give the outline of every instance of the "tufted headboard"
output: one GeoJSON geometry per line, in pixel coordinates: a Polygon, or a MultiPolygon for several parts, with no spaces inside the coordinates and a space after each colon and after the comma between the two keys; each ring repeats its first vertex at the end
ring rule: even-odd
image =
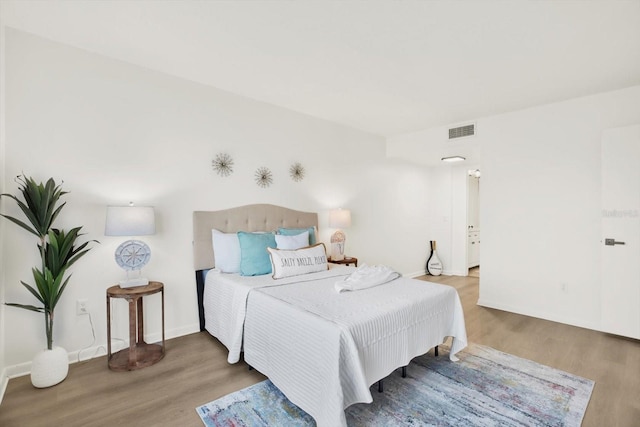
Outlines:
{"type": "Polygon", "coordinates": [[[303,212],[268,204],[255,204],[218,211],[193,211],[193,236],[194,264],[195,270],[209,269],[214,267],[214,258],[212,242],[212,229],[216,229],[222,232],[253,231],[275,231],[279,227],[298,228],[314,226],[318,227],[318,218],[317,213],[303,212]]]}
{"type": "Polygon", "coordinates": [[[303,212],[268,204],[254,204],[217,211],[193,211],[193,243],[194,265],[196,276],[200,322],[200,331],[204,330],[204,313],[202,303],[202,299],[204,288],[204,272],[214,267],[214,255],[212,241],[212,228],[227,233],[241,231],[275,231],[278,227],[298,228],[318,226],[318,213],[303,212]]]}

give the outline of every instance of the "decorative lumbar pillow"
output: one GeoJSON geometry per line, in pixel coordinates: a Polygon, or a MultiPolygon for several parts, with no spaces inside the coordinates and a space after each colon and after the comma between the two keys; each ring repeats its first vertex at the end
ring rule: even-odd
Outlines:
{"type": "Polygon", "coordinates": [[[317,240],[316,239],[316,229],[315,225],[307,228],[286,228],[282,227],[278,228],[277,233],[281,235],[296,235],[302,232],[307,231],[309,232],[309,241],[308,245],[315,245],[317,240]]]}
{"type": "Polygon", "coordinates": [[[214,260],[216,269],[224,273],[239,273],[240,269],[241,253],[239,240],[236,233],[224,233],[218,230],[214,229],[212,231],[212,238],[214,254],[214,260]]]}
{"type": "Polygon", "coordinates": [[[316,272],[327,270],[328,268],[325,245],[322,242],[316,245],[296,250],[286,250],[267,248],[270,257],[273,273],[272,278],[277,279],[316,272]]]}
{"type": "Polygon", "coordinates": [[[242,276],[252,276],[268,274],[272,272],[269,254],[266,248],[276,248],[275,234],[271,233],[250,233],[241,231],[237,233],[239,241],[241,254],[240,267],[240,272],[242,276]]]}
{"type": "Polygon", "coordinates": [[[294,250],[309,246],[309,232],[307,231],[302,232],[302,233],[294,235],[286,235],[276,234],[275,238],[278,249],[290,250],[294,250]]]}

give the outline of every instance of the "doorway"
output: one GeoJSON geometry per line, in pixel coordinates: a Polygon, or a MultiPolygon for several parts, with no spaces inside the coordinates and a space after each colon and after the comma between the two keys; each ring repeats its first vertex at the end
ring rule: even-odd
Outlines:
{"type": "Polygon", "coordinates": [[[467,183],[467,267],[469,276],[476,277],[480,277],[480,260],[481,238],[480,216],[479,212],[480,200],[480,191],[481,171],[478,169],[468,170],[467,183]]]}

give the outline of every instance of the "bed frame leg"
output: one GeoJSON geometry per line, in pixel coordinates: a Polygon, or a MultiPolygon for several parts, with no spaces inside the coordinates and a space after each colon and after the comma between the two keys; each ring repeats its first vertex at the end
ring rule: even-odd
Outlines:
{"type": "Polygon", "coordinates": [[[402,377],[405,378],[407,377],[407,367],[405,366],[403,367],[402,368],[402,377]]]}
{"type": "Polygon", "coordinates": [[[378,383],[378,391],[379,393],[383,393],[383,380],[379,380],[378,383]]]}
{"type": "Polygon", "coordinates": [[[434,353],[435,357],[438,357],[439,353],[438,350],[438,346],[436,346],[434,350],[434,353]]]}
{"type": "Polygon", "coordinates": [[[205,331],[205,323],[204,312],[203,299],[205,280],[205,270],[198,270],[195,272],[196,280],[197,294],[198,302],[199,320],[200,332],[205,331]]]}

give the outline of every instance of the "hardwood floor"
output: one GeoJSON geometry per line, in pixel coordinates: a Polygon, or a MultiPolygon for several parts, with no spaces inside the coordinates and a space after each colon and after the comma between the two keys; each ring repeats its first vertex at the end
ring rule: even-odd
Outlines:
{"type": "Polygon", "coordinates": [[[584,377],[595,381],[595,387],[582,424],[586,427],[640,427],[640,341],[623,338],[595,331],[488,308],[477,306],[478,294],[478,277],[424,276],[419,279],[455,286],[458,290],[463,306],[469,342],[480,344],[584,377]]]}
{"type": "MultiPolygon", "coordinates": [[[[155,365],[133,372],[113,372],[108,370],[105,357],[71,365],[69,375],[63,383],[48,389],[36,389],[32,387],[28,376],[10,379],[0,410],[0,425],[4,427],[21,426],[33,427],[42,426],[203,426],[194,409],[200,405],[264,379],[261,374],[248,370],[244,363],[229,365],[226,361],[226,349],[206,332],[168,340],[166,357],[155,365]]],[[[420,278],[457,287],[463,304],[469,341],[523,357],[594,380],[596,385],[582,426],[607,426],[632,427],[640,425],[640,341],[625,339],[593,331],[477,306],[478,292],[478,277],[429,276],[420,278]]]]}

